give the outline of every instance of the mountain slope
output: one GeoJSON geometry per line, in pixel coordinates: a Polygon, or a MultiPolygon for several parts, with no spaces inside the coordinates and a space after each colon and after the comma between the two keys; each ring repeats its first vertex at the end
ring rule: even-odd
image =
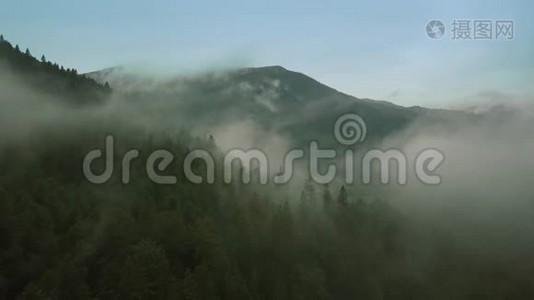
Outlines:
{"type": "Polygon", "coordinates": [[[317,139],[321,140],[324,144],[335,144],[332,128],[337,118],[345,113],[356,113],[363,117],[367,124],[369,140],[380,139],[405,128],[416,120],[430,122],[442,122],[451,124],[472,119],[471,115],[460,112],[427,109],[418,107],[409,108],[395,105],[390,102],[361,99],[342,93],[319,82],[301,73],[288,70],[280,66],[249,68],[220,72],[210,72],[188,76],[175,76],[162,79],[135,74],[123,68],[113,68],[88,74],[89,77],[101,82],[109,81],[115,87],[133,101],[149,101],[153,103],[171,103],[167,112],[173,116],[182,119],[188,124],[198,124],[216,126],[230,122],[250,120],[269,130],[274,130],[290,135],[298,145],[317,139]]]}
{"type": "Polygon", "coordinates": [[[50,62],[43,56],[40,61],[33,57],[28,49],[24,53],[20,51],[19,46],[14,46],[0,35],[0,69],[20,78],[27,84],[42,93],[56,97],[67,98],[72,103],[94,103],[102,100],[112,91],[107,83],[99,84],[93,79],[77,73],[76,69],[65,69],[57,64],[50,62]]]}

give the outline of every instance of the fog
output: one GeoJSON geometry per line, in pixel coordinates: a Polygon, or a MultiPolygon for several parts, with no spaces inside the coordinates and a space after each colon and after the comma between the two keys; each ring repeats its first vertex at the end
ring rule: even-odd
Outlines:
{"type": "MultiPolygon", "coordinates": [[[[445,159],[436,172],[442,179],[441,184],[432,186],[419,182],[411,169],[408,184],[402,186],[395,184],[385,186],[375,181],[372,187],[407,216],[422,226],[429,223],[440,226],[477,251],[488,253],[501,253],[509,250],[528,251],[534,244],[534,238],[531,233],[534,229],[534,139],[534,126],[532,98],[509,96],[494,92],[477,95],[470,104],[466,100],[466,106],[482,121],[461,124],[456,128],[416,121],[408,128],[393,136],[389,136],[376,146],[381,149],[397,148],[402,150],[408,159],[409,170],[413,165],[413,160],[422,149],[431,148],[437,149],[445,155],[445,159]]],[[[13,143],[22,143],[34,133],[49,130],[74,135],[80,128],[125,126],[133,133],[142,135],[150,132],[171,135],[183,130],[203,138],[211,134],[222,153],[237,148],[247,149],[254,148],[263,150],[269,158],[271,175],[281,168],[285,154],[292,148],[292,137],[280,133],[277,127],[267,128],[255,119],[236,115],[217,116],[217,110],[209,106],[209,99],[203,99],[203,105],[197,105],[194,100],[213,95],[197,93],[193,100],[179,98],[183,91],[191,91],[190,81],[184,77],[160,77],[153,79],[113,81],[118,85],[107,103],[82,107],[64,104],[69,100],[45,96],[25,85],[21,80],[7,71],[0,73],[0,88],[4,91],[0,97],[0,131],[1,147],[13,143]],[[207,110],[196,116],[193,112],[200,109],[207,110]]],[[[257,104],[275,113],[277,109],[273,106],[279,95],[274,91],[262,94],[257,104]]],[[[306,176],[304,166],[300,167],[292,182],[293,195],[297,195],[306,176]]],[[[207,80],[224,80],[224,71],[210,72],[207,80]]],[[[352,190],[369,188],[358,186],[358,180],[352,190]]],[[[252,89],[242,85],[227,88],[252,89]]]]}
{"type": "Polygon", "coordinates": [[[534,160],[532,156],[534,152],[534,120],[531,113],[533,106],[532,98],[528,101],[520,101],[496,102],[495,97],[489,97],[486,102],[476,97],[477,113],[484,118],[476,124],[463,124],[459,130],[451,130],[444,126],[437,128],[416,123],[403,132],[384,141],[381,147],[401,147],[407,157],[414,157],[422,148],[436,148],[444,154],[445,159],[436,172],[442,179],[441,184],[429,186],[419,182],[412,173],[406,186],[390,186],[386,188],[388,198],[408,216],[421,222],[419,226],[439,226],[450,233],[468,249],[478,254],[506,256],[522,254],[527,254],[534,248],[534,184],[534,160]]]}

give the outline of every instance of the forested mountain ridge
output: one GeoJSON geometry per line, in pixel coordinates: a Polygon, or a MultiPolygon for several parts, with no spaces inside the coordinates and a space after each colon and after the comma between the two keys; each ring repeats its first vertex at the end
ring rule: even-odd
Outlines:
{"type": "Polygon", "coordinates": [[[311,140],[320,140],[324,145],[333,146],[337,144],[333,137],[332,128],[337,118],[348,112],[355,113],[361,116],[367,124],[369,142],[378,142],[388,136],[402,131],[415,122],[425,122],[429,124],[441,124],[445,126],[460,127],[463,123],[476,121],[477,117],[472,114],[458,111],[399,106],[389,102],[358,98],[338,91],[302,73],[289,70],[281,66],[270,66],[212,71],[203,71],[191,74],[181,74],[158,76],[126,67],[111,68],[85,74],[99,82],[108,82],[127,98],[138,102],[163,103],[167,104],[167,109],[163,114],[170,118],[174,116],[190,124],[214,127],[238,121],[250,120],[265,129],[290,136],[294,146],[302,146],[311,140]]]}
{"type": "Polygon", "coordinates": [[[23,78],[25,82],[29,84],[37,90],[52,96],[59,96],[68,100],[72,103],[95,103],[103,100],[106,96],[110,94],[111,89],[108,83],[99,84],[95,80],[79,74],[75,68],[65,68],[57,63],[49,62],[43,54],[40,60],[32,56],[31,52],[28,48],[23,52],[18,45],[14,46],[1,35],[0,38],[0,68],[4,68],[23,78]]]}
{"type": "MultiPolygon", "coordinates": [[[[279,126],[281,131],[292,132],[302,140],[331,135],[332,118],[343,112],[361,112],[377,137],[381,131],[388,134],[415,121],[414,116],[432,117],[427,109],[403,108],[390,104],[352,98],[280,67],[239,70],[232,74],[195,77],[124,92],[119,88],[116,106],[93,101],[92,93],[108,93],[108,89],[70,71],[22,53],[4,41],[1,48],[10,72],[16,74],[21,84],[13,88],[13,94],[25,87],[72,101],[55,101],[52,109],[42,110],[39,104],[51,100],[30,92],[28,105],[19,105],[28,94],[23,93],[16,98],[0,97],[4,109],[0,110],[0,287],[0,299],[307,299],[530,299],[534,292],[534,260],[527,246],[516,256],[501,248],[497,249],[502,256],[493,256],[462,243],[445,227],[410,219],[377,193],[372,199],[363,199],[358,185],[319,185],[308,180],[296,183],[291,193],[278,186],[240,183],[225,184],[218,175],[214,184],[190,182],[184,174],[182,163],[190,149],[205,149],[221,161],[217,135],[214,139],[194,136],[193,130],[204,123],[219,124],[229,116],[237,119],[254,118],[264,126],[279,126]],[[104,142],[107,135],[115,137],[116,144],[112,154],[114,171],[110,180],[103,184],[92,184],[83,176],[82,163],[87,152],[97,149],[105,151],[104,142]],[[147,177],[146,162],[150,153],[166,148],[175,158],[162,173],[176,175],[176,184],[156,184],[147,177]],[[130,183],[121,182],[122,158],[131,149],[139,150],[139,157],[131,161],[130,183]],[[177,126],[176,119],[183,119],[184,129],[177,126]],[[69,103],[97,103],[73,107],[69,103]]],[[[450,121],[449,112],[434,111],[444,124],[450,121]]],[[[201,163],[192,165],[194,174],[203,174],[205,166],[201,163]]],[[[102,170],[106,161],[101,157],[95,164],[95,172],[102,170]]],[[[431,201],[434,195],[429,191],[424,201],[431,201]]],[[[455,215],[445,216],[456,222],[455,215]]]]}

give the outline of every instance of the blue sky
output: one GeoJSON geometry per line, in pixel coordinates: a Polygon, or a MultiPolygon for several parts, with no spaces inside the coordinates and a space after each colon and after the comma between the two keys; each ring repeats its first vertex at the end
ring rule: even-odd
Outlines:
{"type": "Polygon", "coordinates": [[[0,31],[11,41],[31,50],[35,56],[46,55],[48,59],[85,72],[122,64],[151,65],[166,69],[181,70],[228,67],[278,65],[307,74],[330,86],[357,97],[387,100],[403,105],[447,106],[485,91],[530,95],[534,93],[534,22],[531,15],[534,10],[534,1],[410,1],[279,1],[173,1],[165,0],[143,1],[134,0],[50,1],[20,1],[3,1],[0,5],[0,31]],[[451,26],[454,19],[483,20],[514,20],[514,40],[452,40],[451,26]],[[425,25],[432,19],[441,19],[446,25],[446,35],[440,40],[429,39],[425,33],[425,25]]]}

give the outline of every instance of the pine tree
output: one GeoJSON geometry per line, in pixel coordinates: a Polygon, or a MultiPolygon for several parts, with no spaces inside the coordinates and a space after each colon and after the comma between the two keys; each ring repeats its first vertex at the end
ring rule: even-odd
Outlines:
{"type": "Polygon", "coordinates": [[[5,42],[4,36],[2,35],[0,35],[0,42],[5,42]]]}
{"type": "Polygon", "coordinates": [[[328,184],[326,184],[324,185],[323,198],[323,203],[325,207],[327,207],[331,204],[332,200],[332,196],[329,190],[329,188],[328,184]]]}
{"type": "Polygon", "coordinates": [[[25,55],[30,56],[31,56],[31,53],[29,49],[27,48],[26,47],[25,55]]]}
{"type": "Polygon", "coordinates": [[[41,61],[41,62],[46,63],[47,61],[45,56],[43,55],[42,54],[41,61]]]}
{"type": "Polygon", "coordinates": [[[315,195],[316,197],[316,192],[311,179],[307,179],[305,182],[304,187],[301,193],[300,197],[300,201],[301,205],[308,206],[314,206],[316,200],[315,195]]]}
{"type": "Polygon", "coordinates": [[[15,50],[19,52],[20,52],[20,49],[18,43],[15,47],[15,50]]]}
{"type": "Polygon", "coordinates": [[[344,184],[340,189],[337,199],[338,204],[344,206],[348,204],[348,198],[346,190],[344,186],[344,184]]]}

